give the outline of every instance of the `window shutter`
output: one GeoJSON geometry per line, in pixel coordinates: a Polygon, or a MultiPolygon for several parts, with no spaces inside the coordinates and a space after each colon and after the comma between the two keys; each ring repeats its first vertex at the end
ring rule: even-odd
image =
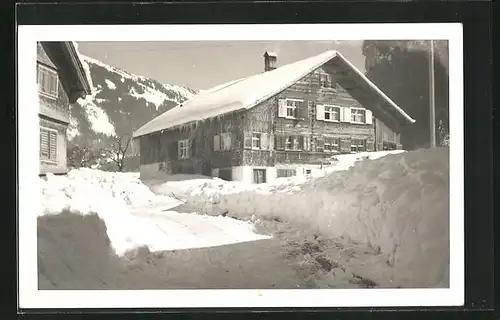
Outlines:
{"type": "Polygon", "coordinates": [[[299,149],[301,150],[305,150],[304,136],[298,136],[298,141],[299,149]]]}
{"type": "Polygon", "coordinates": [[[252,148],[252,134],[250,133],[244,133],[244,148],[252,148]]]}
{"type": "Polygon", "coordinates": [[[373,151],[374,151],[374,139],[368,139],[366,142],[366,151],[370,152],[373,151]]]}
{"type": "Polygon", "coordinates": [[[279,99],[278,102],[278,117],[285,117],[287,116],[286,99],[279,99]]]}
{"type": "Polygon", "coordinates": [[[191,138],[187,140],[188,149],[187,152],[188,157],[194,157],[195,153],[195,139],[193,138],[191,138]]]}
{"type": "Polygon", "coordinates": [[[274,138],[276,136],[272,136],[270,134],[268,138],[269,148],[270,150],[274,150],[275,149],[274,138]]]}
{"type": "Polygon", "coordinates": [[[231,133],[225,133],[224,136],[223,149],[226,150],[230,150],[232,145],[232,137],[231,133]]]}
{"type": "Polygon", "coordinates": [[[266,149],[266,151],[269,147],[268,135],[269,136],[267,133],[262,133],[260,138],[261,140],[261,149],[266,149]]]}
{"type": "Polygon", "coordinates": [[[52,160],[56,160],[57,148],[57,133],[52,131],[49,131],[50,140],[49,143],[50,148],[49,152],[50,152],[49,158],[52,160]]]}
{"type": "Polygon", "coordinates": [[[213,150],[215,151],[219,151],[220,149],[220,136],[218,135],[214,135],[213,139],[214,141],[214,145],[213,150]]]}
{"type": "Polygon", "coordinates": [[[366,110],[365,113],[365,123],[368,124],[373,124],[373,120],[372,122],[373,117],[372,112],[370,110],[366,110]]]}
{"type": "Polygon", "coordinates": [[[284,150],[285,148],[285,136],[282,134],[277,134],[278,135],[275,135],[276,144],[275,142],[276,148],[278,150],[284,150]]]}
{"type": "Polygon", "coordinates": [[[324,105],[322,105],[318,104],[317,106],[316,104],[316,120],[324,121],[325,111],[324,105]]]}
{"type": "Polygon", "coordinates": [[[49,143],[48,141],[49,139],[47,130],[41,129],[40,132],[40,152],[41,156],[46,157],[48,157],[49,153],[48,147],[49,143]]]}
{"type": "Polygon", "coordinates": [[[343,117],[342,122],[346,122],[350,123],[351,121],[351,111],[349,107],[345,107],[341,109],[343,109],[343,117]]]}
{"type": "MultiPolygon", "coordinates": [[[[175,160],[178,159],[179,153],[178,148],[179,150],[179,142],[177,141],[173,142],[172,142],[169,149],[170,157],[171,160],[175,160]]],[[[157,148],[153,147],[154,150],[157,150],[155,149],[157,148]]]]}

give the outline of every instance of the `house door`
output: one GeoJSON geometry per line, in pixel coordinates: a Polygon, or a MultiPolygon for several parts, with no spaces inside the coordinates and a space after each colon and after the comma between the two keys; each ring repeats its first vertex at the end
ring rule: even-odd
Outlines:
{"type": "Polygon", "coordinates": [[[265,183],[266,181],[266,170],[264,169],[254,169],[253,172],[254,179],[253,179],[255,184],[256,182],[257,184],[261,183],[265,183]]]}
{"type": "Polygon", "coordinates": [[[202,165],[202,175],[209,176],[211,176],[211,167],[210,163],[206,162],[205,161],[202,165]]]}

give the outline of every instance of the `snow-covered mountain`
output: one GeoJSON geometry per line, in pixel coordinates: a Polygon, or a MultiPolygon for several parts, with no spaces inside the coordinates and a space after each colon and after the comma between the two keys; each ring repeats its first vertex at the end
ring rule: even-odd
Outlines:
{"type": "Polygon", "coordinates": [[[128,136],[136,129],[155,117],[197,94],[197,91],[189,88],[174,85],[162,84],[155,80],[129,73],[125,71],[108,65],[102,62],[84,55],[80,54],[83,66],[91,82],[92,94],[83,99],[78,100],[78,103],[71,107],[70,124],[68,131],[69,145],[100,145],[105,144],[115,135],[128,136]]]}

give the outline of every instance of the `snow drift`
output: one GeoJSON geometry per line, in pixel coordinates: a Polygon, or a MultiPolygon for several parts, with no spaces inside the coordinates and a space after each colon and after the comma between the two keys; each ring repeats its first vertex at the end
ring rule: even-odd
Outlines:
{"type": "Polygon", "coordinates": [[[253,232],[253,224],[225,217],[211,217],[175,212],[170,210],[183,202],[167,196],[156,195],[138,179],[138,173],[114,173],[88,169],[71,170],[67,176],[54,176],[49,174],[46,181],[40,177],[41,205],[39,216],[57,214],[66,211],[82,215],[96,214],[106,223],[106,232],[111,242],[111,246],[118,255],[123,255],[127,252],[138,247],[147,246],[150,251],[157,251],[205,247],[270,238],[267,236],[259,235],[253,232]]]}
{"type": "Polygon", "coordinates": [[[392,267],[391,281],[403,287],[449,287],[449,148],[438,148],[389,155],[376,159],[355,160],[366,155],[348,155],[333,172],[319,178],[298,180],[290,179],[279,187],[286,192],[269,192],[275,188],[271,185],[258,185],[235,188],[236,182],[222,182],[218,180],[197,180],[181,182],[171,182],[151,187],[154,192],[176,192],[202,211],[215,213],[228,212],[229,216],[247,219],[254,217],[267,220],[280,219],[315,233],[336,237],[343,236],[366,243],[388,255],[387,264],[392,267]]]}

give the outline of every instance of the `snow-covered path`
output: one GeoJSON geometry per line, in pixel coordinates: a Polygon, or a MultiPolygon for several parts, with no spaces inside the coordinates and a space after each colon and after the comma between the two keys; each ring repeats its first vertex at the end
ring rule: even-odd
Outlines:
{"type": "Polygon", "coordinates": [[[164,211],[160,208],[151,206],[149,207],[139,207],[131,209],[131,213],[138,222],[147,226],[146,228],[157,234],[157,238],[147,245],[151,251],[177,250],[182,249],[203,248],[272,238],[268,236],[256,234],[253,230],[253,223],[241,221],[229,217],[201,215],[194,213],[182,213],[171,210],[164,211]]]}
{"type": "Polygon", "coordinates": [[[221,216],[216,217],[192,213],[183,213],[172,211],[183,202],[164,195],[156,195],[147,187],[139,181],[137,174],[129,173],[112,173],[86,169],[72,170],[67,176],[56,176],[48,175],[47,181],[40,179],[41,188],[42,206],[38,216],[58,214],[67,211],[81,215],[97,214],[105,223],[107,235],[116,254],[122,256],[128,251],[141,247],[147,246],[150,251],[164,251],[210,247],[271,238],[268,236],[256,234],[252,223],[221,216]]]}

